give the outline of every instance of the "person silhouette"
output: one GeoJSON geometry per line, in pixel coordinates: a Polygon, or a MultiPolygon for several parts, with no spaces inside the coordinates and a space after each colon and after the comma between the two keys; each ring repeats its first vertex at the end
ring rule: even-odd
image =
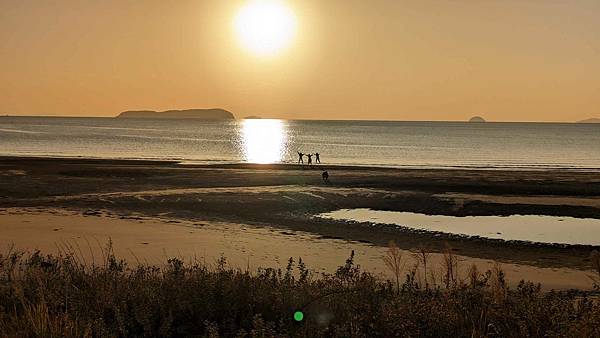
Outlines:
{"type": "Polygon", "coordinates": [[[312,165],[312,158],[313,154],[306,154],[307,158],[308,156],[308,162],[307,160],[308,165],[312,165]]]}
{"type": "Polygon", "coordinates": [[[303,159],[304,154],[302,152],[298,151],[299,159],[298,158],[298,163],[300,163],[304,164],[303,159]]]}
{"type": "Polygon", "coordinates": [[[315,155],[315,163],[319,163],[319,164],[321,163],[320,159],[320,155],[317,151],[314,155],[315,155]]]}
{"type": "Polygon", "coordinates": [[[328,172],[327,171],[323,171],[322,176],[322,178],[324,182],[328,182],[329,176],[328,172]]]}

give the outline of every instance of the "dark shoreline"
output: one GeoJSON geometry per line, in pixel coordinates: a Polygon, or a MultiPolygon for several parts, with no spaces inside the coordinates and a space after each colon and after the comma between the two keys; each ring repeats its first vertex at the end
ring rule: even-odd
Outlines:
{"type": "Polygon", "coordinates": [[[537,166],[471,166],[467,165],[459,166],[400,165],[396,166],[390,165],[339,164],[331,164],[323,163],[310,166],[293,162],[287,162],[268,164],[237,162],[222,160],[193,160],[177,158],[166,159],[152,158],[119,158],[76,156],[61,156],[51,155],[47,156],[35,155],[0,155],[0,161],[17,161],[22,160],[27,161],[31,160],[40,161],[75,161],[79,163],[86,163],[111,162],[115,164],[169,164],[193,168],[238,169],[248,169],[265,170],[269,169],[288,170],[305,170],[312,169],[356,171],[409,171],[413,170],[426,171],[443,171],[474,172],[484,171],[495,172],[513,172],[522,173],[527,172],[536,173],[540,172],[557,173],[575,173],[600,174],[600,167],[583,167],[561,166],[563,167],[541,165],[537,166]]]}
{"type": "Polygon", "coordinates": [[[190,165],[167,161],[0,157],[0,208],[21,207],[57,207],[83,212],[87,210],[106,210],[125,217],[136,214],[192,220],[211,220],[307,231],[321,236],[386,246],[391,239],[404,249],[426,248],[439,252],[448,244],[460,255],[552,267],[589,268],[589,252],[599,247],[578,245],[558,245],[498,240],[392,229],[366,224],[314,219],[313,215],[342,208],[366,208],[457,216],[530,214],[596,218],[600,218],[600,173],[561,171],[483,171],[325,166],[331,175],[331,184],[323,184],[319,170],[291,165],[232,164],[228,165],[190,165]]]}

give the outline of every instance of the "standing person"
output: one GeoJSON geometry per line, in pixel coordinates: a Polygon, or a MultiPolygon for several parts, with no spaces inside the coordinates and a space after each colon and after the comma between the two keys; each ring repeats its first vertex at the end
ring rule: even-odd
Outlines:
{"type": "Polygon", "coordinates": [[[308,158],[307,164],[310,165],[312,165],[312,158],[313,154],[306,154],[306,155],[308,158]]]}
{"type": "Polygon", "coordinates": [[[317,151],[314,155],[315,155],[315,163],[319,163],[319,164],[321,163],[320,159],[320,155],[317,151]]]}
{"type": "Polygon", "coordinates": [[[298,151],[299,158],[298,160],[298,164],[302,163],[303,164],[304,164],[303,159],[304,154],[302,152],[298,151]]]}
{"type": "Polygon", "coordinates": [[[328,171],[323,171],[322,176],[322,178],[324,182],[328,182],[329,180],[329,176],[328,171]]]}

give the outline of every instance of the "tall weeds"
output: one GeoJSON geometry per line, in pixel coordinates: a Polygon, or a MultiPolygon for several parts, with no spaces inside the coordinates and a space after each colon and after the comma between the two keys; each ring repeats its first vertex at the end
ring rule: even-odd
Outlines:
{"type": "Polygon", "coordinates": [[[594,287],[598,290],[600,290],[600,254],[597,250],[593,250],[590,255],[590,261],[591,259],[592,266],[596,274],[597,275],[591,277],[594,283],[594,287]]]}
{"type": "Polygon", "coordinates": [[[452,248],[447,244],[443,252],[443,281],[446,288],[455,287],[458,285],[458,258],[452,253],[452,248]]]}
{"type": "Polygon", "coordinates": [[[396,288],[398,293],[400,292],[400,280],[402,272],[404,268],[404,264],[402,260],[402,254],[400,250],[392,240],[389,244],[387,254],[382,258],[385,264],[392,273],[395,279],[396,288]]]}
{"type": "Polygon", "coordinates": [[[353,255],[333,274],[315,274],[300,261],[290,260],[285,269],[264,268],[254,271],[231,268],[223,257],[213,265],[194,261],[185,263],[178,259],[170,259],[162,266],[130,265],[114,256],[110,243],[99,262],[85,262],[72,251],[65,251],[58,255],[45,255],[39,252],[26,254],[12,250],[0,256],[0,337],[58,337],[151,336],[174,337],[190,336],[211,337],[384,337],[407,336],[451,337],[458,336],[579,336],[600,337],[600,304],[582,292],[543,292],[531,283],[523,283],[513,290],[506,285],[500,265],[483,273],[472,267],[462,284],[458,273],[456,257],[449,252],[443,261],[444,283],[432,288],[430,279],[416,280],[409,273],[403,282],[401,278],[404,262],[401,252],[395,245],[391,245],[386,258],[394,274],[394,281],[383,281],[362,270],[355,264],[353,255]],[[293,320],[296,310],[305,314],[302,321],[293,320]]]}

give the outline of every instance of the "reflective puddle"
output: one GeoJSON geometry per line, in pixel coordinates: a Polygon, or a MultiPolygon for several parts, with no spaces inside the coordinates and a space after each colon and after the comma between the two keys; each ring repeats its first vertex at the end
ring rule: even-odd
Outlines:
{"type": "Polygon", "coordinates": [[[546,216],[530,215],[496,216],[471,216],[461,217],[437,215],[429,215],[407,212],[385,211],[366,209],[343,209],[321,214],[317,217],[339,220],[376,223],[429,231],[506,240],[514,240],[549,243],[596,245],[600,245],[600,219],[546,216]]]}

